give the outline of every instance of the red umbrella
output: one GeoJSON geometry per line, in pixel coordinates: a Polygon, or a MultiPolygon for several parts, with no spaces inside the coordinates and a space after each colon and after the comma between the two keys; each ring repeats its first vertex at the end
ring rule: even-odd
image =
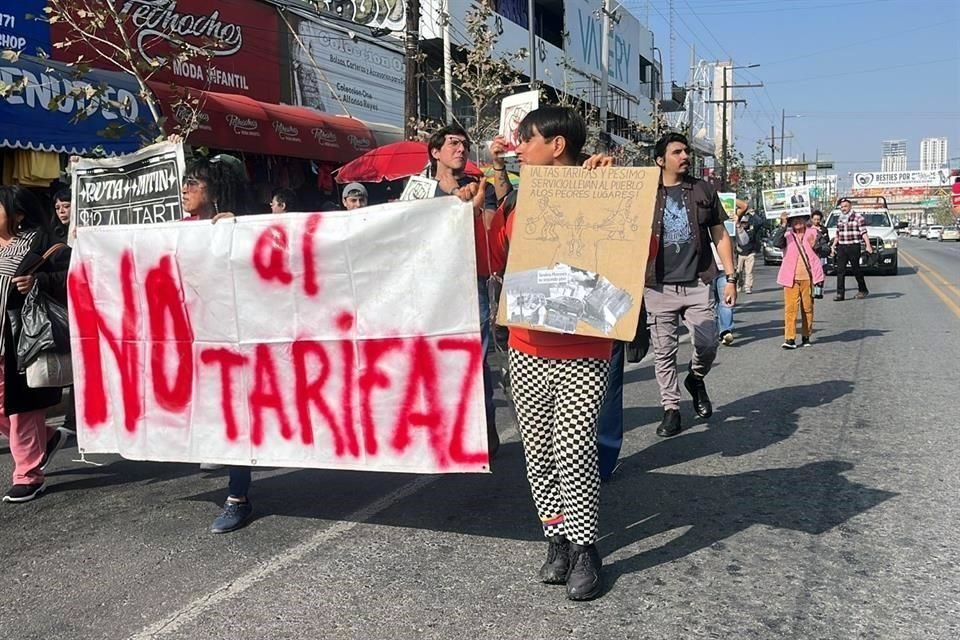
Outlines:
{"type": "MultiPolygon", "coordinates": [[[[336,174],[336,181],[341,184],[356,182],[377,183],[386,180],[390,181],[404,178],[421,173],[427,165],[429,157],[426,142],[402,141],[378,147],[344,165],[336,174]]],[[[484,173],[473,163],[468,161],[465,170],[466,175],[482,178],[484,173]]]]}

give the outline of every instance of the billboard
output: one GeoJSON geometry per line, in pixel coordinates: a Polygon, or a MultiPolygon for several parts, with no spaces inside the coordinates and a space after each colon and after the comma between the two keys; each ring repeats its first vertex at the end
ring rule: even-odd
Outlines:
{"type": "Polygon", "coordinates": [[[290,34],[290,50],[296,72],[297,97],[300,104],[329,113],[347,115],[368,122],[388,124],[402,128],[404,124],[404,55],[399,49],[384,46],[356,37],[351,39],[345,30],[339,30],[324,24],[303,20],[296,26],[297,36],[290,34]]]}
{"type": "MultiPolygon", "coordinates": [[[[280,73],[281,59],[278,15],[272,6],[253,0],[234,0],[230,2],[218,2],[211,0],[110,0],[119,14],[125,17],[131,40],[139,55],[147,63],[161,65],[149,80],[224,93],[242,94],[260,101],[276,103],[281,102],[280,73]],[[188,60],[168,60],[173,42],[182,42],[203,54],[188,60]]],[[[71,33],[71,27],[62,20],[51,25],[51,37],[56,42],[71,42],[70,46],[53,49],[52,56],[56,61],[73,62],[82,54],[94,67],[113,70],[118,68],[71,33]]],[[[96,35],[110,38],[102,31],[96,35]]]]}
{"type": "Polygon", "coordinates": [[[949,185],[949,171],[945,169],[938,170],[927,170],[880,172],[863,172],[855,173],[853,177],[853,189],[904,188],[921,187],[945,187],[949,185]]]}
{"type": "MultiPolygon", "coordinates": [[[[626,9],[622,7],[616,13],[617,21],[611,20],[610,33],[609,84],[623,90],[636,100],[644,94],[639,61],[641,55],[649,59],[652,48],[652,34],[626,9]]],[[[601,74],[602,24],[599,11],[600,3],[583,0],[567,0],[564,4],[566,43],[564,51],[572,67],[587,76],[599,78],[601,74]]]]}

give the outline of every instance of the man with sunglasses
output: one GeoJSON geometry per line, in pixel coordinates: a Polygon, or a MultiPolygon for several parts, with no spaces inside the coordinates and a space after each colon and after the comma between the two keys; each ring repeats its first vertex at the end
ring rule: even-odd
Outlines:
{"type": "Polygon", "coordinates": [[[496,234],[503,225],[503,219],[495,216],[499,200],[507,195],[511,188],[501,156],[503,149],[503,140],[498,138],[490,149],[494,156],[495,186],[481,179],[466,175],[465,171],[472,142],[465,130],[457,125],[447,125],[433,134],[428,141],[429,165],[424,173],[438,182],[434,197],[453,195],[472,202],[474,207],[475,236],[479,308],[482,345],[484,356],[482,364],[486,420],[488,435],[488,450],[491,458],[495,455],[500,443],[496,427],[492,377],[485,357],[491,340],[490,246],[488,234],[496,234]]]}

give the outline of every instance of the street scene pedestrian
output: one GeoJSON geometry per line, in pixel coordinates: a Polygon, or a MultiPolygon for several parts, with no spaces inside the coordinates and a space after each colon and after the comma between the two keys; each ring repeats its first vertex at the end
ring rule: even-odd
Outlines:
{"type": "Polygon", "coordinates": [[[688,175],[690,159],[687,138],[681,134],[671,133],[658,140],[654,152],[656,164],[661,168],[661,180],[654,214],[652,252],[647,268],[645,300],[649,321],[656,374],[664,415],[656,433],[664,438],[681,433],[680,392],[677,365],[679,325],[681,318],[691,332],[693,353],[683,385],[693,398],[695,413],[705,419],[712,415],[713,407],[704,381],[716,357],[718,342],[716,307],[712,302],[711,285],[718,272],[710,245],[715,245],[727,278],[720,302],[733,306],[736,301],[737,276],[735,271],[731,239],[723,224],[726,217],[716,192],[709,184],[688,175]]]}
{"type": "Polygon", "coordinates": [[[422,4],[253,0],[20,0],[0,6],[0,473],[0,639],[256,640],[283,638],[434,640],[622,639],[921,640],[960,638],[958,620],[956,364],[960,356],[960,143],[953,3],[915,1],[805,3],[715,2],[617,4],[596,0],[422,4]],[[903,66],[908,90],[882,91],[903,66]]]}
{"type": "Polygon", "coordinates": [[[856,279],[858,288],[857,299],[864,299],[869,294],[861,266],[861,252],[865,251],[868,255],[873,253],[873,248],[869,239],[865,220],[861,214],[853,210],[851,200],[842,197],[839,201],[840,215],[837,220],[836,231],[831,247],[831,256],[835,257],[837,277],[835,301],[843,301],[845,297],[846,274],[848,267],[856,279]]]}
{"type": "Polygon", "coordinates": [[[808,226],[809,218],[804,214],[786,214],[782,216],[780,226],[773,236],[772,243],[783,250],[784,258],[778,273],[777,283],[784,288],[785,320],[783,349],[796,349],[796,326],[798,310],[802,321],[801,347],[810,347],[814,318],[814,289],[822,286],[824,274],[814,249],[819,233],[816,228],[808,226]]]}

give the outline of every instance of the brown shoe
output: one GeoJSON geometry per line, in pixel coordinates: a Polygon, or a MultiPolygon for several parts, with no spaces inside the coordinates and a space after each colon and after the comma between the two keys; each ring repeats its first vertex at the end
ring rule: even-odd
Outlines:
{"type": "Polygon", "coordinates": [[[868,294],[863,292],[860,292],[856,294],[856,299],[862,299],[866,298],[868,294]]]}

